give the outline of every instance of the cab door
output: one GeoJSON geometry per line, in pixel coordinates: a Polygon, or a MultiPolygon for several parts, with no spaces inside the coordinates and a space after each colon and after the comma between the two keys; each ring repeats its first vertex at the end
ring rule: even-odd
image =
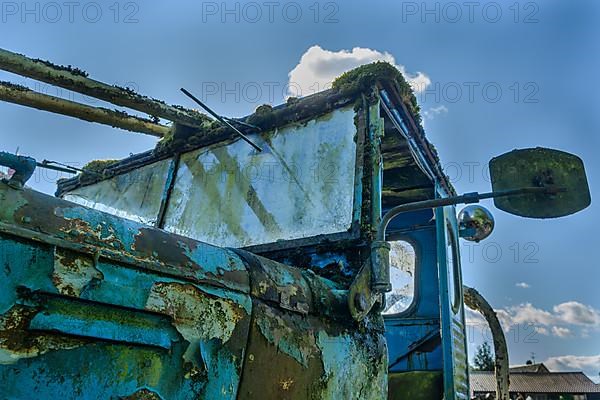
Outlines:
{"type": "Polygon", "coordinates": [[[441,328],[444,380],[444,391],[445,399],[468,399],[469,389],[464,310],[459,248],[458,247],[458,226],[454,206],[438,208],[435,211],[437,238],[437,254],[439,283],[441,328]]]}

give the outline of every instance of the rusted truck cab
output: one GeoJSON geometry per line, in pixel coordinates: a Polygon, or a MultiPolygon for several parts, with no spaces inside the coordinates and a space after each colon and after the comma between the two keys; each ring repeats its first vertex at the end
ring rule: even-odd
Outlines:
{"type": "Polygon", "coordinates": [[[368,269],[377,227],[384,212],[397,205],[455,195],[433,148],[425,138],[412,91],[397,70],[384,62],[350,71],[337,80],[332,89],[274,107],[262,106],[242,121],[259,129],[246,134],[262,151],[255,150],[226,127],[207,119],[200,130],[177,126],[153,150],[118,161],[93,163],[79,177],[59,182],[57,198],[0,182],[0,398],[123,399],[417,399],[466,398],[468,392],[467,362],[457,223],[453,206],[403,214],[390,224],[386,238],[391,244],[391,292],[384,297],[371,294],[371,283],[385,284],[386,277],[368,269]]]}

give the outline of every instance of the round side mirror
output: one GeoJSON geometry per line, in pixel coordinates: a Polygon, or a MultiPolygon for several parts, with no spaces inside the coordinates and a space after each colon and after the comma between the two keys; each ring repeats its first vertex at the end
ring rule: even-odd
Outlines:
{"type": "Polygon", "coordinates": [[[493,216],[485,207],[478,205],[470,205],[463,208],[458,215],[459,235],[466,240],[478,242],[488,237],[492,233],[495,224],[493,216]]]}

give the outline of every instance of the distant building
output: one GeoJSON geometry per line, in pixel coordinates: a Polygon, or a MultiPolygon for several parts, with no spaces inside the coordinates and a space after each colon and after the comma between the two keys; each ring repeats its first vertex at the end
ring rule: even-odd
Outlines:
{"type": "MultiPolygon", "coordinates": [[[[529,396],[534,400],[600,400],[600,385],[596,384],[582,372],[551,372],[543,363],[514,367],[510,368],[510,393],[511,399],[515,399],[519,393],[523,395],[523,400],[529,396]]],[[[470,371],[470,380],[472,396],[476,398],[483,398],[487,395],[494,395],[496,384],[494,372],[488,371],[470,371]]]]}

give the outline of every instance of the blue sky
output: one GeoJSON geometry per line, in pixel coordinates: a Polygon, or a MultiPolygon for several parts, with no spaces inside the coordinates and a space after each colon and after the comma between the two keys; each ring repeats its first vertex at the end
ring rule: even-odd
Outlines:
{"type": "MultiPolygon", "coordinates": [[[[425,127],[458,191],[489,190],[484,167],[491,157],[514,148],[544,146],[576,153],[585,160],[593,205],[577,215],[550,221],[530,220],[507,215],[488,204],[496,218],[496,230],[490,238],[476,246],[462,242],[464,281],[484,293],[511,330],[509,337],[512,364],[524,363],[534,351],[536,361],[547,361],[554,369],[582,369],[596,378],[600,370],[600,269],[594,251],[600,243],[594,227],[600,216],[594,201],[600,193],[600,135],[599,91],[600,49],[600,3],[592,1],[484,2],[396,2],[379,1],[238,3],[180,1],[176,4],[165,2],[76,2],[71,10],[59,2],[18,3],[3,2],[0,18],[0,47],[62,64],[72,64],[89,72],[92,78],[128,87],[169,102],[191,106],[178,90],[182,86],[202,96],[219,113],[230,116],[246,115],[263,102],[284,102],[291,71],[296,68],[298,81],[290,87],[308,89],[337,71],[373,57],[391,59],[427,87],[417,95],[425,114],[425,127]],[[534,323],[537,330],[532,336],[526,324],[534,323]]],[[[12,151],[19,147],[22,154],[81,165],[92,158],[119,158],[154,147],[155,139],[0,102],[1,149],[12,151]]],[[[54,192],[53,174],[40,171],[30,183],[40,191],[54,192]]],[[[1,72],[0,78],[57,95],[56,89],[1,72]]],[[[98,106],[102,103],[64,92],[59,95],[98,106]]],[[[472,348],[483,340],[480,329],[472,330],[472,348]]]]}

